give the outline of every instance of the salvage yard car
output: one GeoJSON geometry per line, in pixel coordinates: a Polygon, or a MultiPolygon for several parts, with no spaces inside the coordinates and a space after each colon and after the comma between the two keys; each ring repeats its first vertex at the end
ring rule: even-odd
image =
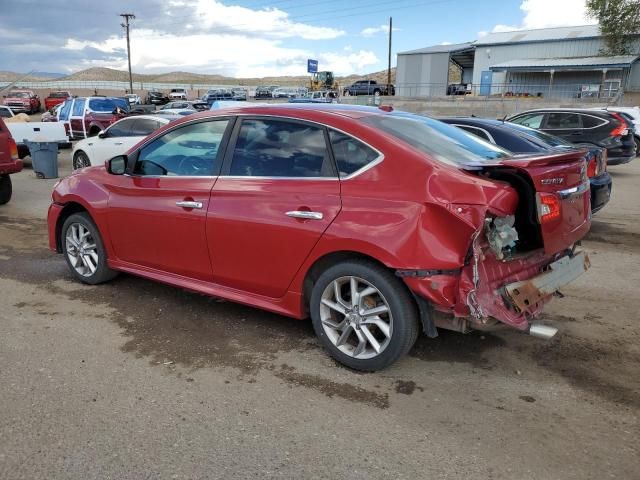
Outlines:
{"type": "Polygon", "coordinates": [[[44,100],[44,107],[46,111],[50,110],[55,106],[62,103],[66,100],[72,98],[71,92],[67,91],[52,91],[44,100]]]}
{"type": "Polygon", "coordinates": [[[551,337],[555,329],[533,322],[556,291],[589,268],[588,257],[575,246],[590,228],[589,185],[582,153],[577,151],[513,158],[499,148],[444,123],[411,114],[364,107],[283,104],[202,112],[179,120],[155,132],[123,155],[110,159],[105,165],[82,169],[61,180],[54,189],[48,215],[49,247],[62,254],[73,276],[83,283],[99,284],[125,272],[300,319],[310,316],[319,340],[334,358],[355,370],[374,371],[391,365],[411,349],[421,330],[436,337],[438,327],[465,332],[471,328],[485,329],[497,321],[532,335],[551,337]]]}
{"type": "Polygon", "coordinates": [[[130,148],[156,130],[180,117],[173,115],[140,115],[124,118],[114,123],[96,136],[81,140],[73,146],[72,157],[73,170],[94,165],[101,165],[107,160],[115,156],[124,154],[130,148]]]}
{"type": "Polygon", "coordinates": [[[96,96],[92,97],[81,97],[75,98],[65,101],[58,111],[58,121],[63,123],[70,137],[74,139],[80,139],[94,136],[118,120],[128,115],[130,107],[129,103],[126,99],[118,97],[107,97],[96,96]]]}
{"type": "Polygon", "coordinates": [[[606,150],[591,144],[572,144],[563,139],[544,132],[514,123],[491,119],[472,117],[440,118],[440,120],[448,124],[453,125],[516,154],[549,153],[578,149],[584,149],[587,174],[590,182],[592,214],[599,211],[609,202],[612,188],[612,179],[606,168],[606,150]]]}
{"type": "Polygon", "coordinates": [[[15,112],[23,112],[29,114],[31,114],[39,112],[41,107],[39,96],[31,90],[12,90],[6,94],[2,104],[7,106],[15,112]]]}
{"type": "Polygon", "coordinates": [[[12,184],[10,175],[21,171],[23,167],[22,160],[19,159],[17,146],[1,117],[0,120],[0,205],[6,204],[10,201],[12,194],[12,184]]]}
{"type": "Polygon", "coordinates": [[[558,136],[572,143],[591,143],[607,150],[607,160],[609,165],[628,163],[636,156],[636,150],[635,141],[632,130],[620,114],[603,110],[558,108],[556,109],[540,109],[523,112],[505,119],[507,121],[533,128],[558,136]]]}

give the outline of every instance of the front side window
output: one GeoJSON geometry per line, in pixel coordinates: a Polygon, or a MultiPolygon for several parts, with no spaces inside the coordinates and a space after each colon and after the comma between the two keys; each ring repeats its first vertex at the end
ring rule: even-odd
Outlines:
{"type": "Polygon", "coordinates": [[[335,175],[328,153],[323,129],[319,127],[302,123],[273,120],[259,120],[243,120],[240,129],[233,155],[230,171],[230,176],[296,177],[300,178],[319,177],[329,177],[335,175]]]}
{"type": "Polygon", "coordinates": [[[74,102],[72,109],[72,115],[75,116],[82,116],[84,112],[85,99],[81,98],[77,98],[74,102]]]}
{"type": "Polygon", "coordinates": [[[517,117],[510,120],[509,121],[517,124],[532,128],[541,128],[542,123],[545,115],[544,113],[536,113],[534,114],[528,114],[517,117]]]}
{"type": "Polygon", "coordinates": [[[124,119],[115,123],[107,129],[107,137],[125,137],[132,135],[131,129],[135,121],[134,117],[129,119],[124,119]]]}
{"type": "Polygon", "coordinates": [[[559,112],[555,112],[553,113],[549,113],[545,128],[550,129],[568,129],[583,128],[578,114],[559,112]]]}
{"type": "Polygon", "coordinates": [[[141,175],[166,176],[211,176],[218,171],[220,146],[229,121],[225,119],[197,123],[184,126],[168,132],[141,149],[134,170],[134,174],[141,175]]]}
{"type": "Polygon", "coordinates": [[[68,120],[71,109],[72,101],[65,101],[60,108],[59,119],[60,120],[64,121],[68,120]]]}
{"type": "Polygon", "coordinates": [[[352,174],[357,171],[376,160],[380,156],[377,152],[360,141],[348,135],[334,130],[330,130],[329,134],[332,150],[337,164],[340,177],[342,178],[352,174]]]}

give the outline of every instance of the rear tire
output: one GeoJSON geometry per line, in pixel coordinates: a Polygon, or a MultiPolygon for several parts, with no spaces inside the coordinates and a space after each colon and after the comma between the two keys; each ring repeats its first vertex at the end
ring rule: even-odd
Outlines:
{"type": "Polygon", "coordinates": [[[10,176],[7,174],[0,176],[0,206],[9,202],[12,196],[12,184],[10,176]]]}
{"type": "Polygon", "coordinates": [[[636,156],[640,156],[640,138],[638,137],[634,137],[634,141],[636,146],[636,156]]]}
{"type": "Polygon", "coordinates": [[[371,372],[386,368],[408,353],[417,339],[420,330],[417,308],[405,285],[387,269],[370,261],[355,259],[335,264],[322,273],[313,287],[310,303],[310,309],[313,327],[318,337],[329,354],[339,362],[352,369],[371,372]]]}
{"type": "Polygon", "coordinates": [[[107,254],[100,233],[88,213],[83,212],[70,215],[64,222],[61,232],[61,243],[64,256],[72,275],[80,282],[93,285],[108,281],[116,277],[118,273],[107,266],[107,254]]]}

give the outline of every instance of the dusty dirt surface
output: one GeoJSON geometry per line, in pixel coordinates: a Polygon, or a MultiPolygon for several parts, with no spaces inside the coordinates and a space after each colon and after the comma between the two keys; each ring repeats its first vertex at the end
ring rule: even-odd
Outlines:
{"type": "MultiPolygon", "coordinates": [[[[14,177],[15,197],[0,211],[0,479],[226,479],[230,478],[461,479],[639,479],[640,350],[638,300],[640,280],[640,160],[631,164],[610,168],[615,182],[613,200],[596,218],[584,246],[591,256],[592,269],[563,292],[566,298],[553,300],[544,319],[561,330],[554,340],[545,341],[510,331],[465,335],[444,332],[436,339],[421,338],[408,357],[381,373],[359,374],[337,365],[320,348],[309,322],[297,321],[125,275],[95,288],[74,282],[62,257],[47,250],[45,216],[54,180],[37,180],[29,167],[14,177]]],[[[69,149],[60,153],[61,174],[69,173],[69,149]]]]}

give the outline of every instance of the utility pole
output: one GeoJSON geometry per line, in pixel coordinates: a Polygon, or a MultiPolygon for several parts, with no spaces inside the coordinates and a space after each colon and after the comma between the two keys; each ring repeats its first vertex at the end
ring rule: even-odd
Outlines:
{"type": "Polygon", "coordinates": [[[133,93],[133,87],[131,65],[130,45],[129,24],[129,19],[135,19],[135,15],[130,13],[124,13],[119,15],[123,18],[125,22],[120,25],[126,30],[127,48],[128,62],[129,80],[130,88],[129,93],[133,93]]]}
{"type": "Polygon", "coordinates": [[[388,56],[388,61],[387,84],[387,88],[390,93],[391,79],[391,60],[392,38],[392,17],[390,17],[389,20],[389,33],[388,56]]]}

